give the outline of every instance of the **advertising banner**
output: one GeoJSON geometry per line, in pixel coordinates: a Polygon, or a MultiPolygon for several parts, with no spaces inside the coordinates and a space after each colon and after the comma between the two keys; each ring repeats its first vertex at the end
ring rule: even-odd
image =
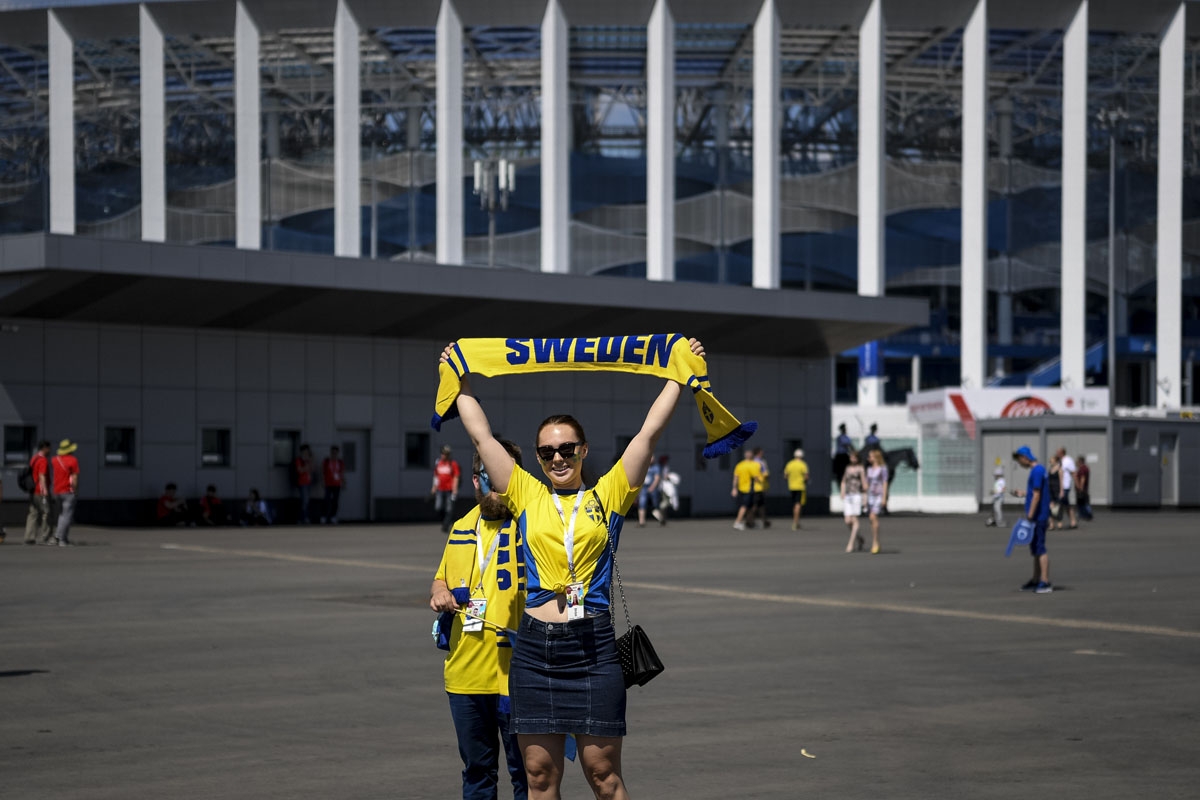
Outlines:
{"type": "Polygon", "coordinates": [[[919,424],[960,420],[972,439],[975,434],[975,421],[981,419],[1016,418],[1050,415],[1084,415],[1107,416],[1110,412],[1108,388],[1069,389],[1053,388],[1005,387],[992,389],[940,389],[908,394],[907,402],[910,414],[919,424]]]}

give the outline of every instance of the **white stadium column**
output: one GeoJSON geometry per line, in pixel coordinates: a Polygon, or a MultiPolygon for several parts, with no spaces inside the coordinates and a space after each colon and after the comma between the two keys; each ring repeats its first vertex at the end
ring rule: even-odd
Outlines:
{"type": "Polygon", "coordinates": [[[240,1],[236,4],[235,25],[236,200],[236,243],[238,248],[256,250],[261,249],[261,155],[260,72],[259,63],[260,37],[258,28],[245,5],[240,1]]]}
{"type": "Polygon", "coordinates": [[[361,256],[360,125],[360,69],[359,26],[346,0],[339,0],[336,10],[334,28],[334,251],[336,256],[357,257],[361,256]]]}
{"type": "Polygon", "coordinates": [[[960,382],[963,387],[980,388],[986,384],[986,363],[988,232],[987,219],[988,184],[987,135],[988,47],[987,0],[978,0],[963,33],[963,51],[961,253],[961,339],[960,382]]]}
{"type": "Polygon", "coordinates": [[[755,288],[776,289],[780,286],[780,138],[781,120],[780,97],[780,20],[774,0],[764,0],[754,26],[753,69],[753,213],[752,284],[755,288]]]}
{"type": "Polygon", "coordinates": [[[646,221],[647,241],[647,279],[670,282],[675,279],[675,95],[674,20],[666,0],[656,0],[647,27],[647,187],[646,221]]]}
{"type": "Polygon", "coordinates": [[[1088,126],[1087,92],[1088,38],[1088,0],[1082,0],[1065,34],[1063,44],[1062,203],[1060,318],[1061,384],[1064,388],[1081,389],[1085,387],[1086,253],[1087,130],[1088,126]]]}
{"type": "Polygon", "coordinates": [[[568,25],[559,0],[548,0],[541,27],[541,66],[542,76],[541,129],[541,240],[540,263],[542,272],[570,273],[570,192],[569,175],[570,111],[568,90],[569,54],[569,38],[568,25]]]}
{"type": "MultiPolygon", "coordinates": [[[[876,297],[884,295],[886,273],[885,250],[885,126],[884,106],[885,76],[884,23],[881,0],[871,0],[859,32],[858,200],[858,294],[876,297]]],[[[884,394],[882,364],[877,343],[868,343],[860,353],[858,403],[864,406],[877,406],[883,404],[884,394]]]]}
{"type": "Polygon", "coordinates": [[[49,225],[51,233],[73,235],[75,231],[75,177],[74,72],[73,39],[54,10],[48,10],[47,15],[48,34],[49,106],[49,225]]]}
{"type": "MultiPolygon", "coordinates": [[[[1181,382],[1182,339],[1182,197],[1184,168],[1183,157],[1186,4],[1181,2],[1160,43],[1157,221],[1157,248],[1156,405],[1161,408],[1181,408],[1184,398],[1181,382]]],[[[1194,397],[1196,388],[1190,387],[1194,397]]]]}
{"type": "Polygon", "coordinates": [[[164,43],[163,34],[147,5],[143,4],[139,6],[140,102],[141,234],[144,241],[163,242],[166,238],[165,126],[164,65],[164,43]]]}
{"type": "Polygon", "coordinates": [[[463,132],[463,33],[461,21],[451,1],[442,0],[436,26],[436,258],[439,263],[462,264],[464,251],[463,132]]]}

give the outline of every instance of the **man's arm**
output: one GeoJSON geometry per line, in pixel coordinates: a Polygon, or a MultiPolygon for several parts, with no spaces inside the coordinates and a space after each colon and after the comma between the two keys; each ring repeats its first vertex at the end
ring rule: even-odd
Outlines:
{"type": "Polygon", "coordinates": [[[1040,487],[1033,490],[1030,503],[1030,511],[1035,515],[1027,517],[1030,521],[1036,521],[1036,516],[1039,507],[1042,491],[1040,487]]]}
{"type": "Polygon", "coordinates": [[[455,600],[447,584],[444,580],[436,579],[432,582],[430,593],[431,594],[430,605],[431,609],[436,612],[442,612],[458,610],[459,606],[455,600]]]}

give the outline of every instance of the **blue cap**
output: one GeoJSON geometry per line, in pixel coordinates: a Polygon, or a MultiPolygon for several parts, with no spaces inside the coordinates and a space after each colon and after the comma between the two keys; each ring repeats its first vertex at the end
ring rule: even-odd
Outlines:
{"type": "Polygon", "coordinates": [[[1019,457],[1024,457],[1032,461],[1036,461],[1037,460],[1031,449],[1027,446],[1022,446],[1013,453],[1014,460],[1019,457]]]}

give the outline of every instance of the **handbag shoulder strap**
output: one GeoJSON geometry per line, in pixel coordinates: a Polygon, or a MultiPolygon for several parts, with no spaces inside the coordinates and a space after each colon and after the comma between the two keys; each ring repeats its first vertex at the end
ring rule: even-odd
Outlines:
{"type": "Polygon", "coordinates": [[[607,514],[597,492],[593,488],[593,494],[604,518],[606,532],[612,563],[612,573],[613,579],[610,583],[609,601],[610,611],[610,617],[615,632],[616,627],[615,608],[615,599],[613,595],[613,585],[619,591],[627,626],[627,630],[631,630],[633,626],[631,620],[627,603],[620,576],[611,528],[608,524],[607,514]]]}

